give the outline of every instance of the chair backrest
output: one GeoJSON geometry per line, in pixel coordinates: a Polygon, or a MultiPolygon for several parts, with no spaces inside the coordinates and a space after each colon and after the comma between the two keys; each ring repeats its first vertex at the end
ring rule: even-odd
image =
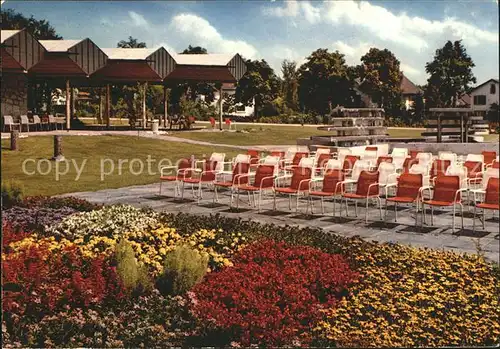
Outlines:
{"type": "Polygon", "coordinates": [[[284,158],[285,154],[285,152],[284,151],[274,150],[275,151],[271,151],[270,155],[272,156],[279,157],[280,159],[284,158]]]}
{"type": "Polygon", "coordinates": [[[250,163],[248,162],[236,162],[233,168],[232,175],[232,183],[235,184],[235,183],[242,184],[247,184],[248,182],[248,176],[241,177],[238,181],[238,179],[241,175],[245,175],[249,173],[250,167],[250,163]]]}
{"type": "Polygon", "coordinates": [[[366,146],[365,149],[365,151],[373,151],[377,152],[378,151],[378,147],[376,146],[366,146]]]}
{"type": "Polygon", "coordinates": [[[472,161],[468,160],[463,163],[463,166],[467,168],[467,174],[468,178],[475,178],[478,174],[482,172],[483,162],[477,161],[472,161]]]}
{"type": "Polygon", "coordinates": [[[13,117],[10,115],[4,115],[3,117],[4,121],[4,125],[12,125],[14,124],[13,120],[13,117]]]}
{"type": "Polygon", "coordinates": [[[183,158],[178,161],[176,165],[177,166],[177,170],[181,170],[183,171],[178,171],[177,176],[180,178],[187,178],[192,176],[192,171],[187,170],[193,168],[194,163],[193,165],[192,159],[188,158],[183,158]]]}
{"type": "Polygon", "coordinates": [[[342,170],[342,167],[343,165],[341,161],[337,159],[329,159],[326,164],[325,167],[325,171],[327,171],[337,169],[342,170]]]}
{"type": "Polygon", "coordinates": [[[500,167],[500,162],[498,159],[494,161],[492,165],[492,168],[499,169],[500,167]]]}
{"type": "Polygon", "coordinates": [[[309,190],[310,181],[312,174],[312,168],[308,167],[303,167],[299,166],[295,168],[294,168],[291,180],[290,188],[296,190],[309,190]]]}
{"type": "Polygon", "coordinates": [[[267,165],[276,166],[278,165],[281,159],[280,157],[276,156],[269,155],[265,157],[262,163],[263,165],[267,165]]]}
{"type": "Polygon", "coordinates": [[[369,171],[371,166],[371,165],[370,161],[366,160],[359,160],[354,163],[353,169],[352,167],[351,179],[357,181],[362,171],[369,171]]]}
{"type": "Polygon", "coordinates": [[[211,117],[209,119],[210,123],[212,126],[215,125],[216,121],[215,118],[211,117]]]}
{"type": "Polygon", "coordinates": [[[408,156],[408,149],[406,148],[400,148],[396,147],[392,150],[391,154],[394,158],[394,156],[400,157],[401,156],[405,158],[408,156]]]}
{"type": "Polygon", "coordinates": [[[238,154],[233,160],[233,164],[244,163],[250,163],[251,157],[250,155],[246,154],[238,154]]]}
{"type": "Polygon", "coordinates": [[[415,165],[419,163],[419,159],[409,157],[405,159],[402,166],[403,172],[404,173],[408,173],[410,169],[413,165],[415,165]]]}
{"type": "Polygon", "coordinates": [[[216,171],[218,170],[219,162],[216,160],[206,160],[204,163],[203,168],[203,172],[201,176],[201,181],[214,181],[216,177],[216,171]]]}
{"type": "Polygon", "coordinates": [[[57,122],[55,118],[51,113],[49,116],[48,114],[48,119],[49,123],[55,123],[57,122]]]}
{"type": "Polygon", "coordinates": [[[338,148],[337,153],[337,159],[338,159],[343,163],[346,156],[351,154],[352,153],[350,149],[348,148],[338,148]]]}
{"type": "Polygon", "coordinates": [[[331,154],[331,150],[328,148],[320,148],[316,149],[316,156],[317,156],[321,154],[331,154]]]}
{"type": "Polygon", "coordinates": [[[33,115],[33,123],[36,124],[40,124],[41,122],[41,120],[39,116],[37,115],[33,115]]]}
{"type": "MultiPolygon", "coordinates": [[[[434,186],[433,196],[433,200],[447,202],[454,202],[455,194],[460,188],[460,180],[459,176],[451,176],[443,175],[445,176],[440,176],[436,178],[434,186]]],[[[457,195],[457,201],[461,200],[460,199],[460,194],[457,195]]]]}
{"type": "Polygon", "coordinates": [[[20,123],[23,124],[29,124],[29,120],[27,115],[21,115],[20,118],[20,123]]]}
{"type": "Polygon", "coordinates": [[[415,164],[414,166],[413,164],[409,170],[409,173],[420,174],[421,174],[424,176],[430,175],[429,174],[429,170],[428,166],[423,165],[419,164],[415,164]]]}
{"type": "Polygon", "coordinates": [[[398,182],[396,196],[400,197],[411,198],[416,200],[419,194],[419,190],[423,185],[423,175],[421,174],[404,173],[399,177],[398,182]]]}
{"type": "Polygon", "coordinates": [[[488,204],[494,204],[498,205],[500,204],[500,200],[499,183],[500,181],[498,177],[493,177],[489,179],[487,183],[485,198],[484,202],[488,204]]]}
{"type": "Polygon", "coordinates": [[[302,158],[301,158],[298,164],[299,168],[300,167],[314,168],[315,166],[315,159],[311,157],[304,157],[302,158]]]}
{"type": "Polygon", "coordinates": [[[452,163],[456,163],[457,161],[457,154],[452,152],[445,151],[441,151],[439,152],[438,153],[438,159],[441,160],[448,160],[452,163]]]}
{"type": "Polygon", "coordinates": [[[496,159],[496,155],[497,156],[495,151],[483,151],[482,154],[484,159],[484,163],[486,164],[490,164],[496,159]]]}
{"type": "Polygon", "coordinates": [[[393,163],[393,157],[391,156],[379,156],[377,159],[376,167],[378,168],[379,167],[381,163],[385,162],[389,163],[393,163]]]}
{"type": "Polygon", "coordinates": [[[482,186],[485,191],[490,178],[498,178],[500,177],[500,173],[499,170],[491,167],[489,168],[487,168],[483,175],[482,182],[482,186]]]}
{"type": "Polygon", "coordinates": [[[432,178],[441,175],[445,175],[448,168],[451,164],[451,160],[445,160],[437,159],[435,160],[434,160],[431,168],[430,175],[432,178]]]}
{"type": "Polygon", "coordinates": [[[262,164],[257,167],[256,174],[254,178],[254,184],[252,184],[256,187],[269,188],[273,187],[274,183],[275,170],[277,167],[277,165],[263,164],[262,164]]]}
{"type": "Polygon", "coordinates": [[[250,163],[253,164],[257,164],[260,158],[260,151],[258,150],[248,150],[247,153],[250,157],[250,163]]]}
{"type": "Polygon", "coordinates": [[[295,155],[298,151],[297,147],[289,147],[284,154],[284,159],[291,162],[295,155]]]}
{"type": "Polygon", "coordinates": [[[342,169],[345,171],[353,169],[355,164],[360,158],[359,156],[351,155],[346,155],[343,161],[343,165],[342,169]]]}
{"type": "Polygon", "coordinates": [[[416,159],[420,160],[419,161],[419,164],[425,165],[429,165],[432,161],[432,153],[428,153],[420,152],[416,155],[416,159]]]}
{"type": "Polygon", "coordinates": [[[481,154],[467,154],[465,161],[467,162],[468,161],[479,162],[484,163],[484,156],[481,154]]]}
{"type": "Polygon", "coordinates": [[[408,155],[412,158],[417,158],[417,155],[421,152],[417,150],[409,150],[409,154],[408,155]]]}
{"type": "Polygon", "coordinates": [[[231,120],[229,118],[225,118],[225,123],[226,125],[230,125],[231,124],[231,120]]]}
{"type": "Polygon", "coordinates": [[[224,162],[226,154],[224,153],[212,153],[209,160],[212,161],[216,162],[217,166],[218,167],[213,170],[220,171],[224,170],[224,162]]]}
{"type": "Polygon", "coordinates": [[[379,187],[378,183],[379,175],[378,171],[362,171],[360,174],[357,185],[356,192],[357,195],[368,196],[377,196],[379,193],[379,187]],[[378,184],[371,187],[369,187],[373,184],[378,184]]]}
{"type": "Polygon", "coordinates": [[[379,182],[381,185],[385,185],[396,182],[396,168],[394,164],[392,163],[387,162],[383,162],[378,166],[379,178],[379,182]],[[389,183],[389,179],[390,180],[392,181],[389,183]]]}
{"type": "Polygon", "coordinates": [[[321,153],[318,157],[318,153],[317,152],[314,159],[315,165],[316,167],[321,168],[325,167],[325,166],[330,159],[331,158],[331,154],[329,153],[321,153]]]}
{"type": "Polygon", "coordinates": [[[457,176],[460,178],[461,188],[466,188],[467,186],[467,168],[462,165],[452,164],[447,168],[445,175],[450,176],[457,176]]]}
{"type": "Polygon", "coordinates": [[[307,158],[309,154],[307,153],[309,152],[296,152],[293,157],[292,161],[292,165],[297,166],[298,166],[302,158],[307,158]]]}
{"type": "Polygon", "coordinates": [[[343,190],[343,185],[336,185],[340,182],[342,182],[345,180],[345,176],[341,169],[331,169],[333,170],[328,170],[325,174],[323,180],[322,191],[328,193],[339,193],[343,190]]]}
{"type": "MultiPolygon", "coordinates": [[[[377,150],[365,150],[365,151],[362,156],[362,159],[365,160],[370,161],[372,165],[374,165],[376,164],[378,153],[377,155],[377,150]]],[[[368,146],[367,149],[369,148],[368,146]]]]}

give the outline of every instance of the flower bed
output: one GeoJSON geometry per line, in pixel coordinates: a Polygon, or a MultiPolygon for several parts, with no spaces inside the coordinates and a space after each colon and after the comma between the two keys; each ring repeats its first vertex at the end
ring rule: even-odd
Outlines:
{"type": "MultiPolygon", "coordinates": [[[[88,211],[93,206],[83,201],[68,200],[68,206],[59,200],[34,199],[22,205],[26,209],[49,210],[73,209],[78,211],[35,232],[14,230],[12,226],[23,227],[16,215],[9,215],[10,223],[4,222],[2,263],[4,310],[2,345],[14,347],[137,347],[206,345],[317,346],[381,347],[396,346],[491,345],[500,341],[500,273],[498,267],[487,263],[479,256],[414,248],[393,244],[379,244],[355,238],[344,238],[312,228],[279,227],[217,216],[203,217],[187,215],[160,214],[127,206],[111,206],[88,211]],[[148,277],[154,282],[162,276],[170,252],[182,245],[208,258],[208,274],[188,292],[177,296],[161,294],[155,288],[125,289],[124,277],[135,279],[133,265],[144,266],[148,277]],[[124,241],[130,246],[133,261],[117,269],[116,248],[124,241]]],[[[180,261],[178,274],[186,273],[180,261]]]]}

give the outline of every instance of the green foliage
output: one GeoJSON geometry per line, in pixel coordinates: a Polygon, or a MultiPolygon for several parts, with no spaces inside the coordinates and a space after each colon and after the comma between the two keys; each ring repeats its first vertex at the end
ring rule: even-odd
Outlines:
{"type": "Polygon", "coordinates": [[[115,246],[115,255],[114,255],[117,265],[116,267],[117,273],[122,281],[125,288],[130,291],[137,291],[139,292],[151,290],[153,286],[149,278],[147,269],[143,266],[139,265],[135,257],[135,253],[130,243],[127,240],[123,239],[115,246]]]}
{"type": "Polygon", "coordinates": [[[138,39],[131,37],[133,36],[128,36],[130,37],[126,40],[122,40],[117,43],[117,47],[120,48],[146,48],[146,43],[144,42],[139,42],[138,39]]]}
{"type": "Polygon", "coordinates": [[[1,182],[1,200],[2,200],[1,204],[3,209],[9,208],[20,203],[23,199],[24,195],[24,188],[21,182],[14,180],[7,180],[1,182]]]}
{"type": "Polygon", "coordinates": [[[329,114],[336,105],[351,106],[353,95],[353,82],[349,80],[348,69],[345,60],[344,55],[337,51],[328,53],[328,49],[317,49],[307,58],[307,62],[302,65],[299,69],[299,95],[301,104],[305,111],[317,114],[329,114]]]}
{"type": "Polygon", "coordinates": [[[499,107],[498,103],[492,103],[490,106],[490,108],[487,113],[485,117],[485,119],[489,122],[494,124],[494,123],[498,124],[500,120],[499,111],[499,107]]]}
{"type": "Polygon", "coordinates": [[[272,101],[278,96],[280,89],[280,83],[279,78],[275,75],[274,71],[265,60],[246,60],[247,70],[245,74],[240,80],[236,89],[236,101],[248,106],[254,106],[254,112],[256,117],[260,116],[261,108],[268,102],[272,101]]]}
{"type": "Polygon", "coordinates": [[[299,109],[298,91],[299,85],[299,76],[296,62],[285,60],[282,63],[281,69],[283,78],[282,88],[281,92],[286,106],[289,110],[296,111],[299,109]]]}
{"type": "Polygon", "coordinates": [[[189,45],[188,48],[183,51],[182,54],[208,54],[207,49],[199,46],[195,46],[189,45]]]}
{"type": "Polygon", "coordinates": [[[1,17],[2,29],[26,29],[35,39],[40,40],[54,40],[63,39],[61,36],[57,35],[55,29],[48,21],[44,20],[36,20],[32,14],[30,18],[25,17],[22,13],[17,12],[12,9],[3,10],[3,8],[1,12],[1,17]]]}
{"type": "Polygon", "coordinates": [[[164,267],[164,272],[159,278],[157,287],[163,294],[178,295],[182,294],[190,290],[195,285],[202,280],[207,271],[209,257],[205,254],[203,255],[199,252],[187,246],[178,246],[166,256],[164,267]]]}
{"type": "Polygon", "coordinates": [[[472,69],[475,65],[471,58],[467,53],[465,48],[462,44],[460,40],[453,42],[449,41],[441,48],[436,51],[433,61],[426,64],[425,70],[430,76],[427,81],[427,88],[425,92],[428,107],[447,107],[456,106],[460,96],[469,92],[471,88],[471,84],[475,83],[476,79],[472,73],[472,69]]]}
{"type": "Polygon", "coordinates": [[[386,112],[392,112],[400,110],[402,106],[401,86],[402,74],[399,61],[392,52],[386,49],[382,50],[375,48],[371,48],[365,55],[361,57],[362,64],[357,67],[357,72],[361,81],[360,89],[369,94],[373,102],[386,109],[386,112]]]}

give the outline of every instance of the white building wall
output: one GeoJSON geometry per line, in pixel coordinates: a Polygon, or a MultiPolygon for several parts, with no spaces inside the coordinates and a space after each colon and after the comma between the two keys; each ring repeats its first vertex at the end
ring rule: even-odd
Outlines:
{"type": "Polygon", "coordinates": [[[474,110],[481,111],[487,111],[490,109],[490,105],[494,103],[499,103],[499,83],[497,82],[491,81],[471,92],[471,101],[472,105],[471,106],[474,110]],[[486,105],[476,105],[475,96],[479,96],[482,95],[486,96],[486,105]],[[491,85],[495,85],[495,92],[493,95],[491,92],[491,85]]]}

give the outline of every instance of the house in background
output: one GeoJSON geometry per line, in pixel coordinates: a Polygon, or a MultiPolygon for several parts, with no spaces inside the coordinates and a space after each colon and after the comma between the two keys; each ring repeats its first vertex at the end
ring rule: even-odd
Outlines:
{"type": "MultiPolygon", "coordinates": [[[[253,116],[255,110],[254,106],[245,106],[240,103],[236,103],[234,112],[228,113],[223,113],[226,115],[232,116],[249,117],[253,116]]],[[[236,85],[231,83],[224,83],[222,87],[223,89],[223,93],[230,95],[234,95],[236,91],[236,85]]],[[[214,91],[214,100],[211,104],[218,107],[219,95],[219,91],[214,91]]]]}
{"type": "Polygon", "coordinates": [[[472,104],[471,103],[472,108],[476,111],[487,112],[490,108],[493,103],[499,104],[499,79],[490,79],[485,82],[479,85],[472,89],[470,93],[472,104]]]}
{"type": "MultiPolygon", "coordinates": [[[[402,93],[403,100],[405,105],[405,109],[407,110],[411,109],[415,101],[416,96],[424,92],[403,74],[400,86],[402,93]]],[[[355,90],[360,97],[362,103],[364,107],[378,107],[378,105],[372,101],[371,97],[364,86],[364,81],[360,81],[360,78],[355,80],[356,83],[355,90]]]]}

